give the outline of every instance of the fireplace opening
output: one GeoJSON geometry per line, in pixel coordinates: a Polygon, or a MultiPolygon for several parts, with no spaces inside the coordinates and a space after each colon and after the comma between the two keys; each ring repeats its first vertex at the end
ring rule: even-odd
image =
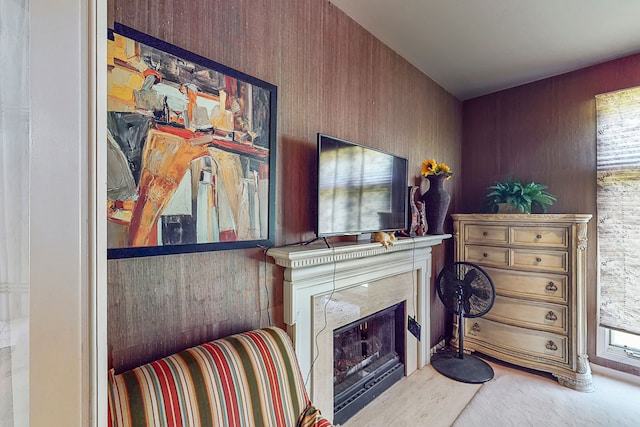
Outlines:
{"type": "Polygon", "coordinates": [[[405,338],[404,325],[405,311],[404,302],[385,309],[338,329],[334,330],[334,424],[341,424],[352,416],[404,376],[405,348],[405,338]]]}

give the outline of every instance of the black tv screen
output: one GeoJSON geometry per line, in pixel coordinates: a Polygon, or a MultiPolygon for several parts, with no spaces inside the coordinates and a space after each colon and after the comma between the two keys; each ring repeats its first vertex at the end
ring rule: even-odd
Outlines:
{"type": "Polygon", "coordinates": [[[318,194],[316,235],[320,237],[368,233],[378,231],[406,230],[408,200],[407,159],[395,155],[323,134],[318,134],[318,194]]]}

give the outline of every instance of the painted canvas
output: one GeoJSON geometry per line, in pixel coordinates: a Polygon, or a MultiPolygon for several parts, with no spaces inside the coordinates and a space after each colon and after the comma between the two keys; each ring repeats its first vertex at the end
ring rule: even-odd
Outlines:
{"type": "Polygon", "coordinates": [[[277,90],[275,86],[124,26],[117,24],[109,33],[107,83],[107,225],[109,258],[117,258],[273,245],[274,221],[275,122],[277,90]]]}

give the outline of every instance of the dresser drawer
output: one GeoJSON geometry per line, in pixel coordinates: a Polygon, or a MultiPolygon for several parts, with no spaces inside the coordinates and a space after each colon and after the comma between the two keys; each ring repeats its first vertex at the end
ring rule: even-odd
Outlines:
{"type": "Polygon", "coordinates": [[[540,358],[563,363],[568,363],[568,337],[547,332],[526,329],[494,322],[490,320],[481,318],[465,319],[465,337],[479,340],[491,346],[499,347],[507,351],[516,352],[535,359],[540,358]]]}
{"type": "Polygon", "coordinates": [[[521,272],[488,267],[482,267],[493,281],[497,294],[507,296],[532,299],[563,304],[567,303],[568,287],[568,276],[548,273],[521,272]]]}
{"type": "Polygon", "coordinates": [[[478,243],[480,244],[489,243],[507,244],[509,235],[509,228],[502,226],[467,225],[465,229],[466,243],[478,243]]]}
{"type": "Polygon", "coordinates": [[[566,228],[556,227],[511,227],[511,238],[510,242],[515,245],[526,245],[551,247],[566,248],[568,244],[568,232],[566,228]]]}
{"type": "Polygon", "coordinates": [[[568,268],[568,256],[566,252],[560,251],[535,251],[524,249],[512,249],[511,266],[531,270],[541,270],[563,272],[567,272],[568,268]]]}
{"type": "Polygon", "coordinates": [[[509,249],[501,247],[491,247],[485,246],[465,245],[465,261],[485,265],[504,266],[508,266],[509,262],[509,249]]]}
{"type": "Polygon", "coordinates": [[[514,299],[509,297],[497,296],[494,305],[489,312],[484,317],[488,319],[512,325],[538,329],[561,334],[567,334],[567,307],[562,305],[514,299]]]}

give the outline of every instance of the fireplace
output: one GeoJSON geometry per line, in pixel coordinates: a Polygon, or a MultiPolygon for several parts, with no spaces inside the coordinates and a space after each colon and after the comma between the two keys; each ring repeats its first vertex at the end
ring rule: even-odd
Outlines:
{"type": "Polygon", "coordinates": [[[335,330],[333,334],[334,396],[334,424],[341,424],[404,376],[404,357],[405,347],[404,318],[405,314],[404,303],[400,303],[335,330]]]}
{"type": "Polygon", "coordinates": [[[397,353],[403,355],[404,369],[395,369],[395,374],[409,375],[429,363],[430,340],[428,323],[430,294],[429,289],[431,266],[431,246],[438,244],[452,235],[419,236],[413,239],[400,239],[387,249],[378,243],[360,242],[344,242],[328,248],[323,244],[303,246],[292,246],[268,249],[268,255],[274,258],[277,265],[284,267],[284,321],[294,344],[299,364],[310,398],[328,419],[334,419],[334,331],[344,330],[346,326],[391,307],[402,306],[402,315],[395,333],[403,348],[397,353]],[[412,315],[422,326],[422,336],[418,339],[409,332],[407,326],[407,315],[412,315]]]}

